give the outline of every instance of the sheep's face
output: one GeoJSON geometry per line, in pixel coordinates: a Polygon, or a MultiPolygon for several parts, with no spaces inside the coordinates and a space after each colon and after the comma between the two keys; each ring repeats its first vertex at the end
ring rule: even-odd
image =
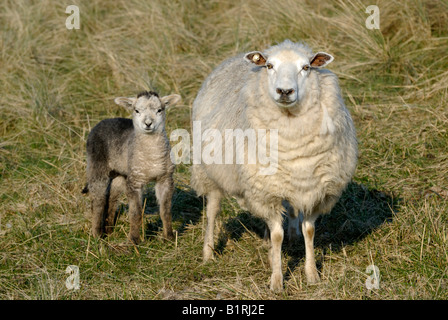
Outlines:
{"type": "Polygon", "coordinates": [[[325,66],[333,60],[332,56],[323,52],[318,52],[310,58],[303,53],[290,49],[284,50],[277,50],[273,53],[269,55],[256,51],[248,53],[245,57],[248,61],[266,69],[267,77],[267,84],[268,92],[270,96],[279,107],[292,107],[298,105],[305,95],[307,84],[307,80],[312,68],[321,67],[325,66]]]}
{"type": "Polygon", "coordinates": [[[180,95],[172,95],[159,98],[157,94],[145,92],[140,94],[139,94],[137,98],[126,98],[120,97],[115,99],[116,103],[132,111],[132,115],[134,128],[138,133],[150,134],[154,132],[161,132],[164,130],[165,122],[165,111],[168,106],[177,103],[180,99],[180,95]]]}

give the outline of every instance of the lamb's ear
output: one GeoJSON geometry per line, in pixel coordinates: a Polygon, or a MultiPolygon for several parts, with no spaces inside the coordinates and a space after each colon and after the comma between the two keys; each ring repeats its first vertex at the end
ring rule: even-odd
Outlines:
{"type": "Polygon", "coordinates": [[[323,67],[327,65],[333,61],[334,59],[335,58],[331,55],[327,53],[323,52],[317,52],[310,60],[310,65],[313,67],[323,67]]]}
{"type": "Polygon", "coordinates": [[[171,95],[165,96],[160,99],[164,107],[166,108],[169,106],[173,105],[177,103],[181,100],[181,96],[177,94],[173,94],[171,95]]]}
{"type": "Polygon", "coordinates": [[[265,66],[267,59],[265,55],[258,51],[254,51],[246,54],[245,57],[246,61],[253,63],[258,66],[265,66]]]}
{"type": "Polygon", "coordinates": [[[129,110],[133,110],[134,103],[138,99],[134,98],[118,97],[114,99],[114,102],[119,105],[129,110]]]}

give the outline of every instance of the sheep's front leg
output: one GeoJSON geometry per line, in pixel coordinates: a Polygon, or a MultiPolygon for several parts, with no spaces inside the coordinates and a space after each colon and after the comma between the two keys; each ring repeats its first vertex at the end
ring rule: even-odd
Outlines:
{"type": "Polygon", "coordinates": [[[221,192],[218,190],[214,190],[207,194],[207,205],[206,209],[207,221],[206,231],[204,241],[203,254],[203,258],[204,262],[205,262],[213,258],[214,242],[214,235],[215,219],[217,215],[220,211],[220,204],[222,196],[221,192]]]}
{"type": "Polygon", "coordinates": [[[302,223],[302,231],[304,236],[305,244],[306,259],[305,264],[305,273],[308,283],[313,284],[319,282],[320,278],[317,271],[315,259],[314,248],[315,221],[319,217],[319,213],[314,213],[310,215],[304,215],[304,219],[302,223]]]}
{"type": "Polygon", "coordinates": [[[129,237],[134,244],[139,244],[141,240],[140,237],[140,232],[142,221],[142,190],[137,188],[128,187],[127,194],[128,199],[129,203],[129,210],[130,228],[130,232],[129,237]]]}
{"type": "Polygon", "coordinates": [[[271,245],[269,255],[272,272],[270,284],[270,289],[277,292],[282,291],[283,287],[283,279],[281,259],[281,250],[284,234],[282,223],[281,215],[268,221],[268,225],[270,233],[271,245]]]}
{"type": "Polygon", "coordinates": [[[163,225],[163,237],[166,239],[173,239],[174,237],[172,227],[172,218],[171,211],[172,197],[174,189],[174,184],[172,178],[167,178],[157,182],[155,188],[156,196],[159,206],[160,215],[163,225]]]}

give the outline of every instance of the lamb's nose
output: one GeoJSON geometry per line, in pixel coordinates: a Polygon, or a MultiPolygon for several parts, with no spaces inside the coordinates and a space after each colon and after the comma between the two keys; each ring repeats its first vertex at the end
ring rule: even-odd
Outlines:
{"type": "Polygon", "coordinates": [[[278,94],[285,96],[287,96],[293,93],[294,91],[294,89],[287,89],[277,88],[276,91],[278,94]]]}
{"type": "Polygon", "coordinates": [[[152,125],[152,121],[148,120],[146,122],[145,120],[145,124],[148,128],[149,127],[152,125]]]}

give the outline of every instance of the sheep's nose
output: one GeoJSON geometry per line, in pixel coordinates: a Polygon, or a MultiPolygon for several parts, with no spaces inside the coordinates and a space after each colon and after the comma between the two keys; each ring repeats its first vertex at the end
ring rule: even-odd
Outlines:
{"type": "Polygon", "coordinates": [[[276,92],[279,94],[283,96],[287,96],[293,93],[294,93],[294,89],[286,89],[278,88],[277,87],[276,92]]]}
{"type": "Polygon", "coordinates": [[[150,120],[146,120],[145,123],[146,126],[149,127],[152,125],[152,121],[150,120]]]}

